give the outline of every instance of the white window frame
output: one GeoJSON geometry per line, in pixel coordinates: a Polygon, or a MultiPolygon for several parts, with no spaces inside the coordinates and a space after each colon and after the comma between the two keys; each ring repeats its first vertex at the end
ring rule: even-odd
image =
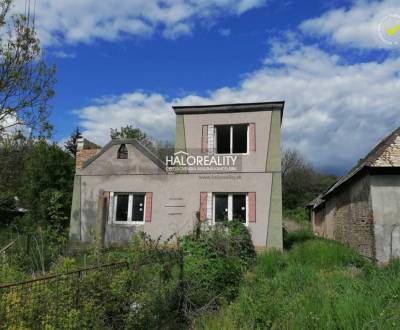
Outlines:
{"type": "Polygon", "coordinates": [[[248,213],[249,211],[248,206],[249,206],[248,199],[248,193],[246,192],[215,192],[217,193],[212,193],[212,225],[214,225],[220,223],[215,221],[215,196],[218,195],[228,195],[228,221],[232,221],[233,219],[233,195],[245,195],[246,197],[246,220],[244,224],[246,226],[250,225],[249,224],[249,218],[248,213]]]}
{"type": "Polygon", "coordinates": [[[146,203],[146,193],[136,192],[113,192],[112,195],[113,202],[109,204],[111,209],[112,207],[112,212],[110,212],[112,215],[112,223],[120,225],[142,225],[145,223],[146,203]],[[128,206],[128,217],[127,221],[117,221],[116,218],[117,207],[118,197],[119,194],[129,195],[128,206]],[[140,195],[144,196],[143,215],[143,220],[141,221],[134,221],[133,222],[132,217],[133,195],[140,195]]]}
{"type": "Polygon", "coordinates": [[[248,155],[249,153],[249,126],[251,125],[245,123],[241,124],[240,123],[236,124],[222,124],[214,125],[214,146],[215,154],[222,155],[248,155]],[[233,126],[237,126],[235,125],[246,125],[247,127],[247,152],[245,153],[233,153],[233,126]],[[217,130],[218,126],[229,126],[230,128],[230,152],[228,153],[218,153],[217,144],[218,143],[217,138],[217,130]]]}

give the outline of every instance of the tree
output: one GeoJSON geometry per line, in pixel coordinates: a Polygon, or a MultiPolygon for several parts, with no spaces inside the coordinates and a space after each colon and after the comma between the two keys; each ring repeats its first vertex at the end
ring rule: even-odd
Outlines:
{"type": "Polygon", "coordinates": [[[51,126],[48,121],[49,110],[48,101],[54,95],[53,87],[55,80],[55,67],[46,65],[41,55],[40,43],[34,28],[34,18],[23,15],[10,15],[10,10],[13,0],[0,0],[0,136],[6,134],[7,129],[16,126],[25,126],[33,135],[36,131],[42,136],[50,136],[51,126]]]}
{"type": "Polygon", "coordinates": [[[336,177],[332,175],[328,175],[320,173],[314,170],[313,166],[297,151],[292,149],[288,149],[283,152],[282,161],[282,175],[283,197],[283,207],[287,210],[293,210],[297,208],[304,208],[306,204],[326,189],[335,182],[336,177]]]}
{"type": "Polygon", "coordinates": [[[69,153],[63,150],[55,143],[49,144],[43,139],[35,143],[32,151],[25,160],[22,183],[20,189],[20,194],[24,207],[28,209],[28,215],[30,224],[48,226],[59,229],[66,228],[70,214],[72,195],[74,172],[74,159],[69,153]],[[53,223],[59,221],[63,223],[53,223]]]}
{"type": "Polygon", "coordinates": [[[2,192],[8,193],[14,196],[16,196],[21,184],[21,180],[24,167],[24,161],[32,149],[33,144],[32,140],[27,139],[23,134],[17,132],[14,134],[10,134],[0,138],[0,165],[1,171],[0,180],[0,184],[2,192]]]}
{"type": "Polygon", "coordinates": [[[160,160],[165,161],[166,156],[173,154],[174,150],[174,144],[168,141],[159,141],[155,140],[142,131],[138,128],[134,128],[131,124],[121,128],[120,130],[116,129],[111,129],[110,135],[111,139],[134,139],[136,140],[146,147],[156,155],[160,160]]]}
{"type": "Polygon", "coordinates": [[[78,126],[73,133],[71,135],[64,145],[65,149],[71,153],[71,154],[74,158],[76,157],[77,147],[77,143],[78,139],[82,138],[82,135],[78,126]]]}
{"type": "Polygon", "coordinates": [[[111,139],[135,139],[145,146],[152,150],[154,150],[154,143],[151,137],[149,137],[146,133],[142,132],[139,128],[135,128],[130,125],[126,125],[128,126],[122,127],[121,126],[120,130],[116,129],[111,129],[110,135],[111,139]]]}

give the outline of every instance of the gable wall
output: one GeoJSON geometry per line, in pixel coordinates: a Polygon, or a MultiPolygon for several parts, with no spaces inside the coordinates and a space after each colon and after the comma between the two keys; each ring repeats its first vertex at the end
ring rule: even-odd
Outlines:
{"type": "Polygon", "coordinates": [[[120,145],[117,144],[112,146],[91,163],[86,167],[76,173],[80,175],[110,175],[133,174],[159,174],[164,172],[160,168],[132,144],[126,144],[128,151],[128,159],[117,159],[117,155],[120,145]]]}
{"type": "Polygon", "coordinates": [[[375,224],[376,248],[376,252],[377,260],[381,262],[387,262],[392,257],[400,257],[400,175],[371,175],[371,193],[375,224]]]}

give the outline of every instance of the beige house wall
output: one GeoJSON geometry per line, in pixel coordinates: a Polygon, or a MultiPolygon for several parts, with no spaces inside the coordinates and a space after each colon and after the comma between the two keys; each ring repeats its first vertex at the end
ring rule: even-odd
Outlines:
{"type": "Polygon", "coordinates": [[[230,113],[178,114],[176,120],[176,150],[201,150],[202,126],[209,125],[255,123],[256,150],[241,156],[242,166],[239,172],[221,173],[184,173],[178,174],[166,173],[161,165],[135,145],[127,141],[129,159],[117,159],[119,144],[111,144],[86,164],[83,169],[77,171],[74,189],[74,201],[72,213],[70,234],[71,240],[90,242],[94,240],[96,233],[96,215],[100,192],[153,192],[152,220],[139,225],[107,223],[105,233],[105,244],[121,244],[129,241],[133,233],[143,230],[155,238],[161,236],[166,239],[173,234],[182,235],[193,229],[200,207],[200,192],[216,193],[221,192],[231,193],[238,192],[243,193],[256,192],[256,222],[247,223],[255,246],[261,248],[275,248],[282,249],[282,200],[280,154],[280,130],[282,110],[273,110],[236,112],[230,113]]]}
{"type": "Polygon", "coordinates": [[[159,235],[165,239],[173,234],[182,235],[192,230],[197,219],[196,214],[199,210],[200,202],[200,192],[256,192],[256,222],[248,224],[255,246],[266,247],[269,208],[270,208],[272,176],[270,173],[244,173],[240,174],[209,174],[199,175],[195,174],[143,175],[81,176],[82,211],[81,209],[82,241],[89,242],[93,240],[95,231],[97,202],[100,190],[115,192],[153,192],[153,200],[152,221],[139,225],[125,225],[108,223],[106,227],[106,243],[128,242],[133,232],[144,231],[156,239],[159,235]]]}
{"type": "MultiPolygon", "coordinates": [[[[241,157],[242,167],[242,172],[265,172],[267,157],[269,137],[271,122],[272,111],[259,111],[255,112],[223,113],[208,114],[198,114],[182,115],[184,118],[184,132],[186,140],[186,150],[200,150],[202,138],[202,125],[222,125],[256,123],[256,152],[249,151],[248,154],[241,157]]],[[[276,111],[279,115],[280,115],[280,111],[276,111]]]]}
{"type": "Polygon", "coordinates": [[[386,262],[395,257],[400,257],[400,175],[371,175],[371,195],[374,218],[374,229],[376,244],[376,259],[380,262],[386,262]]]}

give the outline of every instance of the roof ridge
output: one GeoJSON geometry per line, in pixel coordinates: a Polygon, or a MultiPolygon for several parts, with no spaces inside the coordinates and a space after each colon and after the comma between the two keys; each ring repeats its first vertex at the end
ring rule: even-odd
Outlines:
{"type": "Polygon", "coordinates": [[[392,143],[396,137],[400,136],[400,127],[398,127],[386,136],[379,142],[369,151],[365,157],[364,157],[353,167],[344,175],[340,177],[337,181],[317,197],[321,196],[321,199],[330,194],[340,187],[346,182],[359,172],[366,167],[373,167],[373,163],[382,155],[388,146],[392,144],[392,143]]]}
{"type": "Polygon", "coordinates": [[[143,154],[165,172],[165,163],[156,155],[148,148],[141,143],[141,142],[136,139],[130,138],[132,139],[128,139],[111,139],[101,150],[101,151],[91,157],[83,163],[81,170],[85,168],[103,154],[111,147],[115,145],[122,144],[133,144],[139,152],[143,154]]]}

